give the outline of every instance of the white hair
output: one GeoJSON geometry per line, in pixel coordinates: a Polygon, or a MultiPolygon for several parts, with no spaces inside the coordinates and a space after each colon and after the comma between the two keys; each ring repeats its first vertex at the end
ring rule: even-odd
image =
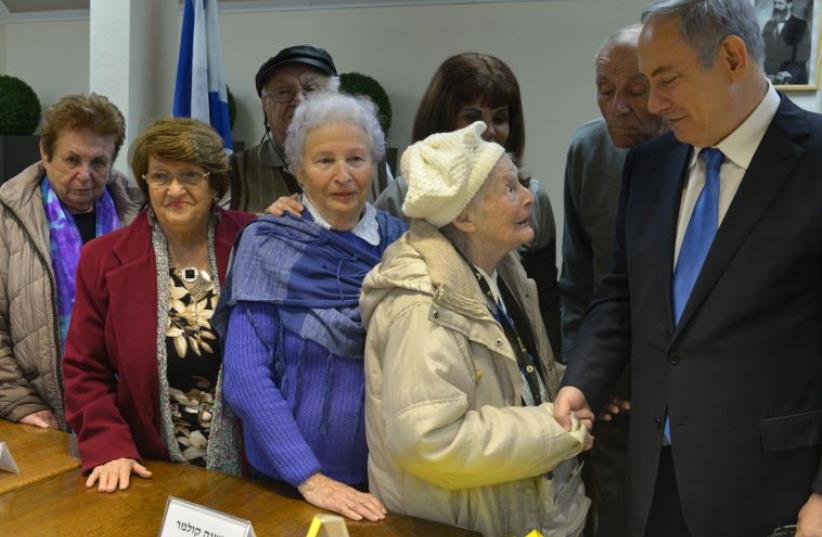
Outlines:
{"type": "Polygon", "coordinates": [[[601,57],[606,50],[613,46],[620,45],[629,45],[636,49],[638,43],[640,34],[642,29],[642,23],[635,23],[621,28],[606,38],[598,50],[596,56],[597,58],[601,57]]]}
{"type": "Polygon", "coordinates": [[[285,155],[289,163],[289,170],[296,175],[302,168],[305,141],[310,131],[325,124],[336,123],[347,123],[360,127],[370,139],[371,155],[375,163],[381,161],[385,154],[385,138],[377,117],[376,107],[371,100],[365,97],[331,92],[319,92],[311,95],[297,107],[292,120],[288,128],[284,146],[285,155]]]}
{"type": "Polygon", "coordinates": [[[327,83],[326,87],[326,91],[334,93],[338,93],[340,85],[340,80],[339,76],[334,75],[329,77],[327,83]]]}

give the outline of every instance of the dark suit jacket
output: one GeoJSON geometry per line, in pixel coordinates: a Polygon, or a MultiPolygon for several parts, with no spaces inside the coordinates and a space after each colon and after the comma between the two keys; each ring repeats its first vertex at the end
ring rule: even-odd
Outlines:
{"type": "MultiPolygon", "coordinates": [[[[159,382],[157,355],[157,283],[155,254],[151,244],[151,226],[144,210],[130,225],[91,241],[83,247],[78,265],[75,301],[63,359],[63,369],[66,419],[77,436],[83,471],[122,457],[169,459],[160,431],[159,382]]],[[[224,282],[230,252],[235,238],[253,216],[246,213],[222,211],[215,229],[215,253],[220,283],[224,282]]]]}
{"type": "Polygon", "coordinates": [[[563,384],[580,387],[594,408],[600,408],[623,367],[631,361],[633,387],[629,451],[629,535],[642,537],[653,494],[666,412],[670,415],[673,441],[672,452],[683,512],[694,537],[766,537],[775,526],[796,521],[798,511],[813,491],[822,492],[820,461],[822,454],[822,116],[802,111],[783,96],[777,113],[758,148],[716,236],[678,326],[674,327],[671,296],[674,241],[682,189],[692,149],[669,134],[632,150],[626,162],[617,225],[614,265],[595,295],[563,384]]]}

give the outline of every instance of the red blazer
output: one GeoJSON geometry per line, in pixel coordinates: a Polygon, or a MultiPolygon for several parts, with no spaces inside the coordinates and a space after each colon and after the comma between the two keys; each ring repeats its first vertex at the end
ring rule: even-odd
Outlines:
{"type": "MultiPolygon", "coordinates": [[[[83,472],[117,458],[169,458],[166,447],[162,440],[157,359],[157,286],[155,254],[151,244],[151,227],[144,210],[130,225],[89,242],[81,251],[76,278],[76,296],[62,362],[66,420],[77,436],[83,472]]],[[[231,248],[237,235],[254,216],[234,211],[221,211],[215,231],[215,251],[220,283],[224,282],[231,248]]]]}

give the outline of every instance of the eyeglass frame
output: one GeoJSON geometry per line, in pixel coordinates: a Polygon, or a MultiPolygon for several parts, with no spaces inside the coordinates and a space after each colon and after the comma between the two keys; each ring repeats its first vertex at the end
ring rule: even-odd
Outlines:
{"type": "Polygon", "coordinates": [[[797,525],[792,525],[781,526],[776,528],[770,533],[768,537],[794,537],[797,529],[797,525]]]}
{"type": "Polygon", "coordinates": [[[187,187],[199,187],[211,174],[211,172],[196,170],[185,170],[179,173],[174,173],[162,171],[162,172],[155,171],[142,174],[142,177],[148,184],[157,188],[166,188],[171,186],[172,182],[176,179],[180,186],[187,187]],[[158,183],[151,177],[158,173],[168,174],[169,180],[163,183],[158,183]],[[189,173],[196,173],[198,177],[197,181],[185,180],[183,179],[182,175],[189,173]]]}
{"type": "MultiPolygon", "coordinates": [[[[301,78],[296,86],[292,84],[288,86],[289,94],[287,100],[283,97],[277,98],[272,91],[263,90],[261,93],[261,99],[269,99],[273,102],[278,103],[290,103],[297,95],[299,91],[304,96],[306,96],[326,88],[328,83],[324,84],[312,75],[311,77],[304,81],[301,78]],[[306,86],[308,82],[316,83],[316,87],[306,86]]],[[[285,84],[274,89],[286,90],[285,84]]]]}

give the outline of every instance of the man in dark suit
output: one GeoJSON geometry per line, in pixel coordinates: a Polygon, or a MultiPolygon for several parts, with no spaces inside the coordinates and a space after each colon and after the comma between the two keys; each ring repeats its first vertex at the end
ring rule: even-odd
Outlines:
{"type": "Polygon", "coordinates": [[[632,150],[625,161],[613,266],[595,295],[555,405],[555,417],[566,424],[571,411],[583,418],[602,406],[623,368],[630,362],[633,387],[628,462],[628,534],[633,537],[766,537],[779,527],[798,523],[797,536],[822,536],[822,193],[822,117],[801,110],[775,91],[762,72],[763,44],[749,0],[656,0],[645,10],[638,51],[640,68],[650,81],[649,111],[667,119],[673,132],[632,150]]]}
{"type": "MultiPolygon", "coordinates": [[[[637,48],[642,24],[635,24],[619,30],[604,42],[595,59],[596,98],[602,117],[584,124],[576,131],[567,154],[564,190],[565,221],[562,245],[562,274],[560,280],[562,315],[562,357],[572,356],[578,330],[590,303],[596,286],[607,272],[612,256],[616,215],[621,185],[621,174],[628,149],[668,131],[663,120],[647,111],[649,83],[639,71],[637,48]]],[[[592,503],[585,535],[600,537],[625,537],[625,472],[628,438],[628,414],[598,421],[592,433],[598,440],[587,456],[583,477],[592,503]]],[[[614,391],[615,396],[630,400],[629,374],[626,369],[614,391]]]]}
{"type": "MultiPolygon", "coordinates": [[[[811,51],[811,31],[804,19],[793,16],[791,22],[787,22],[792,16],[793,0],[774,0],[772,17],[764,24],[762,32],[765,50],[764,70],[767,76],[774,84],[808,84],[808,71],[807,66],[811,51]]],[[[797,6],[799,12],[806,18],[804,7],[797,6]]]]}

